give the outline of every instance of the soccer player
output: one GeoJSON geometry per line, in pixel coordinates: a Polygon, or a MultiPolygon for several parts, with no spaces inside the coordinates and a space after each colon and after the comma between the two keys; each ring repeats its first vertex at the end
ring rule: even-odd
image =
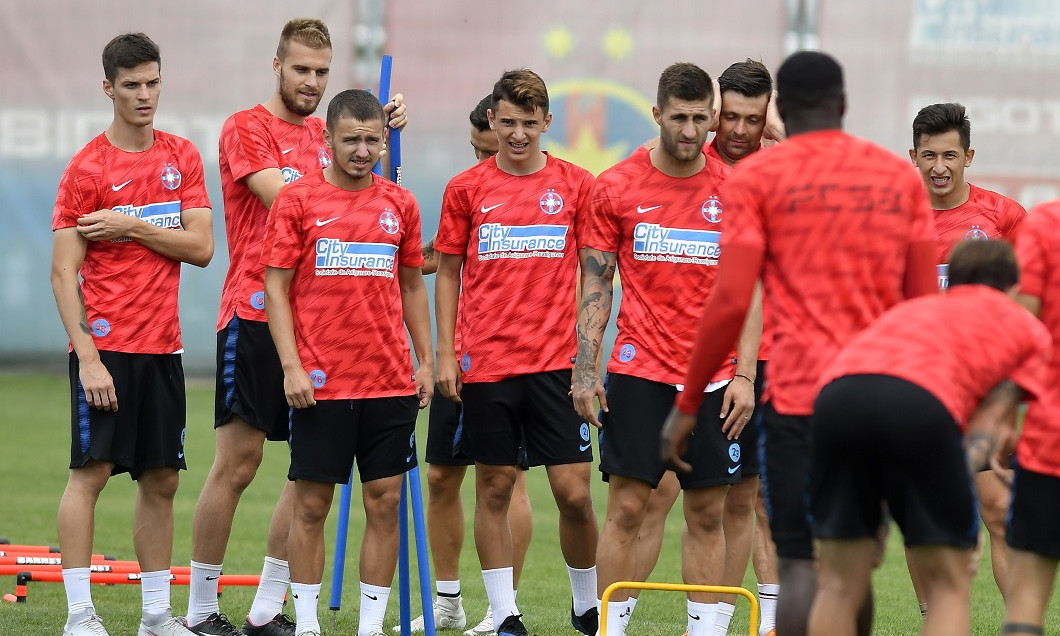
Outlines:
{"type": "Polygon", "coordinates": [[[722,239],[723,260],[712,292],[706,303],[685,385],[662,436],[662,453],[684,471],[691,467],[681,457],[703,396],[702,391],[736,339],[758,278],[772,310],[774,334],[763,423],[765,437],[763,476],[773,538],[777,547],[781,588],[777,610],[777,631],[788,636],[802,636],[815,585],[812,538],[805,503],[809,456],[809,425],[817,378],[842,344],[901,299],[937,291],[934,277],[935,235],[931,209],[918,175],[892,153],[840,130],[846,103],[841,68],[833,58],[820,52],[800,52],[789,57],[779,69],[777,106],[789,138],[775,148],[742,161],[727,181],[723,192],[729,224],[722,239]]]}
{"type": "MultiPolygon", "coordinates": [[[[910,157],[919,170],[927,187],[935,218],[938,241],[938,282],[943,290],[947,284],[947,257],[958,242],[967,239],[1002,238],[1014,243],[1020,225],[1026,216],[1024,208],[1014,200],[972,184],[965,179],[965,169],[971,165],[975,151],[970,146],[971,126],[964,107],[956,103],[939,103],[922,108],[913,121],[913,146],[909,151],[910,157]]],[[[1009,489],[993,470],[985,469],[974,476],[982,515],[990,538],[992,570],[999,589],[1005,597],[1006,569],[1004,530],[1010,494],[1009,489]]],[[[923,613],[928,609],[921,591],[920,579],[914,565],[910,562],[911,577],[923,613]]]]}
{"type": "MultiPolygon", "coordinates": [[[[457,446],[461,404],[446,398],[437,388],[431,403],[426,451],[428,490],[427,515],[431,557],[435,568],[437,598],[433,609],[436,627],[440,629],[463,629],[466,625],[466,617],[462,604],[459,576],[459,559],[464,539],[464,517],[460,489],[468,466],[474,463],[457,446]]],[[[513,583],[517,592],[523,564],[532,533],[532,512],[526,489],[526,471],[518,471],[509,510],[513,549],[513,583]]],[[[498,153],[498,137],[490,127],[487,113],[492,103],[492,95],[486,95],[469,115],[471,126],[470,141],[478,161],[483,162],[498,153]]],[[[492,611],[490,607],[479,623],[465,631],[466,636],[486,636],[494,634],[492,611]]],[[[424,247],[424,274],[433,274],[437,271],[438,258],[433,238],[424,247]]],[[[411,631],[424,631],[424,622],[422,615],[411,622],[411,631]]],[[[401,626],[394,626],[393,631],[399,631],[401,626]]]]}
{"type": "MultiPolygon", "coordinates": [[[[757,579],[762,610],[760,633],[765,636],[773,628],[778,580],[775,549],[769,534],[767,517],[763,500],[758,494],[760,485],[757,452],[759,405],[765,378],[764,371],[772,336],[768,321],[764,322],[755,377],[755,412],[737,440],[740,446],[741,478],[727,493],[723,521],[726,551],[725,573],[719,584],[741,586],[749,555],[753,555],[753,564],[757,579]]],[[[731,65],[718,77],[717,87],[720,97],[715,138],[706,146],[707,154],[731,167],[760,149],[765,138],[783,139],[782,125],[775,113],[772,97],[773,84],[768,70],[762,63],[748,59],[731,65]]],[[[637,568],[632,580],[645,581],[655,566],[661,550],[665,520],[680,491],[680,486],[672,471],[667,471],[648,499],[647,508],[637,541],[637,568]]],[[[719,633],[727,629],[734,608],[733,597],[721,597],[718,604],[717,625],[719,633]]],[[[631,590],[628,610],[622,618],[628,623],[635,607],[638,590],[631,590]]],[[[713,595],[708,595],[711,606],[715,605],[713,595]]]]}
{"type": "Polygon", "coordinates": [[[497,635],[526,635],[514,597],[512,537],[507,514],[519,466],[545,466],[559,512],[559,536],[573,591],[572,624],[583,633],[592,634],[597,630],[595,557],[598,531],[589,486],[592,455],[589,428],[572,408],[568,395],[575,344],[576,222],[587,211],[593,179],[589,172],[540,151],[540,139],[551,123],[546,85],[536,73],[523,69],[506,72],[495,85],[488,119],[499,140],[499,154],[452,178],[445,191],[436,248],[441,254],[436,284],[438,339],[438,382],[444,396],[463,402],[463,452],[476,462],[475,539],[497,635]],[[454,339],[458,302],[461,308],[461,351],[458,365],[454,339]]]}
{"type": "Polygon", "coordinates": [[[161,87],[159,47],[145,34],[115,36],[103,49],[103,91],[113,104],[113,119],[109,127],[73,156],[60,182],[52,220],[54,235],[51,280],[59,314],[70,340],[69,364],[72,416],[70,476],[58,510],[58,531],[69,614],[63,636],[103,636],[107,634],[90,597],[90,569],[96,500],[112,475],[127,471],[137,484],[133,541],[141,571],[143,606],[138,636],[189,636],[181,621],[171,616],[170,571],[173,535],[173,502],[184,461],[186,407],[177,296],[182,261],[204,268],[214,255],[211,212],[199,153],[189,141],[153,128],[161,87]]]}
{"type": "MultiPolygon", "coordinates": [[[[218,323],[215,417],[216,447],[214,462],[197,503],[192,526],[191,586],[186,620],[191,630],[203,636],[235,636],[239,632],[219,610],[216,587],[240,495],[253,479],[260,464],[265,440],[288,441],[288,406],[284,399],[282,367],[268,329],[264,305],[264,267],[259,261],[269,207],[284,186],[331,163],[331,158],[322,136],[324,121],[313,115],[326,89],[332,53],[331,39],[325,23],[315,19],[292,19],[283,28],[273,63],[276,90],[266,102],[233,115],[224,123],[218,147],[230,261],[222,292],[218,323]]],[[[281,612],[290,577],[287,561],[287,539],[293,504],[293,484],[284,487],[270,523],[261,580],[242,631],[249,636],[291,636],[295,625],[281,612]]],[[[391,127],[404,126],[404,105],[392,111],[391,127]]]]}
{"type": "Polygon", "coordinates": [[[810,619],[811,636],[854,636],[857,610],[867,592],[878,550],[877,534],[884,517],[882,503],[901,527],[908,553],[921,577],[929,608],[922,634],[968,634],[972,572],[968,566],[978,535],[977,502],[970,470],[980,470],[995,454],[996,442],[1008,430],[1015,431],[1016,415],[1023,390],[1040,396],[1045,384],[1051,340],[1047,329],[1014,300],[1020,279],[1013,247],[1001,240],[961,242],[952,252],[948,293],[920,298],[896,305],[848,343],[821,377],[822,388],[814,406],[809,499],[817,545],[819,584],[810,619]]]}
{"type": "MultiPolygon", "coordinates": [[[[660,144],[652,150],[642,148],[600,176],[593,191],[592,208],[578,235],[582,265],[582,301],[578,316],[578,355],[574,373],[573,399],[580,416],[603,429],[601,469],[609,479],[608,512],[598,547],[598,596],[612,582],[631,579],[635,572],[635,545],[650,495],[667,469],[653,446],[679,387],[694,337],[694,321],[713,281],[724,224],[720,187],[728,167],[704,154],[704,144],[711,124],[712,86],[709,74],[693,64],[681,63],[667,68],[660,77],[654,116],[660,127],[660,144]],[[606,397],[596,367],[603,332],[610,315],[613,278],[616,266],[622,271],[624,295],[618,320],[619,331],[609,366],[606,397]],[[594,406],[594,396],[607,408],[598,421],[594,406]]],[[[722,581],[727,541],[722,529],[723,508],[731,484],[740,482],[740,446],[735,440],[754,407],[754,377],[761,323],[758,317],[742,337],[736,363],[727,359],[715,373],[700,417],[705,421],[691,454],[704,459],[697,472],[681,476],[686,520],[683,567],[684,582],[703,584],[722,581]]],[[[702,594],[692,594],[687,602],[692,636],[715,634],[702,594]]],[[[628,605],[621,591],[608,608],[608,635],[622,635],[628,605]]]]}
{"type": "Polygon", "coordinates": [[[1006,527],[1008,571],[1005,619],[1001,634],[1043,635],[1045,610],[1050,600],[1060,554],[1060,518],[1054,513],[1060,492],[1060,465],[1056,450],[1059,444],[1057,407],[1060,402],[1057,382],[1060,357],[1057,346],[1060,341],[1060,309],[1057,277],[1060,273],[1057,261],[1060,251],[1056,228],[1060,222],[1060,201],[1051,201],[1032,208],[1017,240],[1017,251],[1021,268],[1019,301],[1042,319],[1052,336],[1053,346],[1044,393],[1029,403],[1016,449],[1017,463],[1012,490],[1011,512],[1006,527]]]}
{"type": "Polygon", "coordinates": [[[291,411],[291,466],[288,478],[294,482],[294,507],[288,543],[292,592],[297,618],[296,635],[320,634],[317,605],[324,562],[323,532],[336,484],[347,482],[356,457],[361,483],[366,522],[360,557],[360,618],[357,636],[379,636],[398,555],[398,516],[403,474],[416,465],[415,424],[418,409],[426,406],[433,392],[433,359],[426,291],[423,282],[419,209],[410,192],[371,173],[383,144],[386,117],[381,103],[367,91],[349,90],[340,93],[329,103],[324,140],[334,159],[330,165],[283,189],[270,210],[261,260],[266,266],[265,289],[269,325],[284,372],[284,392],[291,411]],[[419,364],[414,371],[402,321],[410,334],[419,364]]]}

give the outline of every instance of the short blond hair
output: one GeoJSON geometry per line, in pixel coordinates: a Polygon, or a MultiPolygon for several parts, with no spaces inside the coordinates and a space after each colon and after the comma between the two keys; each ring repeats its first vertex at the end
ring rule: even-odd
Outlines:
{"type": "Polygon", "coordinates": [[[327,27],[321,20],[313,18],[296,18],[287,22],[282,31],[279,43],[276,52],[276,57],[283,61],[287,55],[290,42],[294,41],[313,49],[331,49],[332,45],[330,35],[327,27]]]}

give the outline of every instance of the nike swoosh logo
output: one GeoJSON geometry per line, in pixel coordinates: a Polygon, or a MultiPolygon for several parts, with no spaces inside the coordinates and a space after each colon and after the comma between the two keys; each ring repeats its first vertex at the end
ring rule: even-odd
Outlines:
{"type": "Polygon", "coordinates": [[[406,463],[410,463],[413,456],[411,453],[410,455],[406,457],[406,463]]]}
{"type": "Polygon", "coordinates": [[[484,206],[481,206],[481,213],[485,214],[486,213],[492,210],[502,206],[505,205],[506,201],[505,203],[498,204],[488,207],[484,206]]]}
{"type": "Polygon", "coordinates": [[[591,442],[587,444],[581,445],[579,446],[579,450],[583,452],[591,446],[591,442]]]}
{"type": "Polygon", "coordinates": [[[132,179],[130,179],[123,183],[119,184],[112,184],[112,191],[116,192],[120,190],[130,183],[131,183],[132,179]]]}
{"type": "Polygon", "coordinates": [[[663,207],[660,205],[653,206],[647,207],[643,207],[638,204],[637,211],[638,214],[642,214],[663,207]]]}
{"type": "Polygon", "coordinates": [[[285,155],[295,150],[295,148],[294,147],[283,150],[282,149],[282,154],[285,155]]]}
{"type": "Polygon", "coordinates": [[[317,227],[321,227],[327,224],[337,220],[342,217],[335,217],[335,218],[324,220],[317,219],[316,222],[317,227]]]}
{"type": "Polygon", "coordinates": [[[739,470],[742,465],[743,464],[739,464],[734,467],[731,467],[727,469],[729,474],[733,474],[738,470],[739,470]]]}
{"type": "Polygon", "coordinates": [[[183,452],[179,452],[177,457],[179,458],[177,459],[183,459],[184,455],[184,453],[183,452]]]}
{"type": "Polygon", "coordinates": [[[206,576],[205,579],[208,580],[217,580],[218,578],[218,576],[206,576]]]}
{"type": "Polygon", "coordinates": [[[689,618],[690,618],[697,621],[700,620],[700,616],[696,615],[688,614],[689,618]]]}
{"type": "Polygon", "coordinates": [[[369,599],[373,601],[377,601],[379,597],[375,596],[369,595],[366,593],[362,594],[369,599]]]}

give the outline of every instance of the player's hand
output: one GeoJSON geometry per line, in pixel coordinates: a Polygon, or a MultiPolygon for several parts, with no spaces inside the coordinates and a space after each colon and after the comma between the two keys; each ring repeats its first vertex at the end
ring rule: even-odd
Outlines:
{"type": "Polygon", "coordinates": [[[725,419],[722,425],[722,431],[726,433],[729,440],[736,439],[750,420],[753,412],[755,403],[754,392],[754,384],[745,378],[737,376],[727,385],[723,398],[723,403],[720,417],[725,419]]]}
{"type": "Polygon", "coordinates": [[[78,219],[77,231],[87,240],[96,241],[105,241],[117,239],[126,236],[131,226],[130,222],[135,222],[136,218],[108,209],[103,209],[88,214],[78,219]]]}
{"type": "Polygon", "coordinates": [[[286,372],[284,376],[284,390],[288,405],[293,408],[307,408],[317,405],[314,396],[314,385],[308,373],[301,367],[290,372],[286,372]]]}
{"type": "Polygon", "coordinates": [[[460,393],[462,388],[461,371],[457,362],[455,356],[443,355],[438,355],[438,365],[437,382],[442,395],[456,402],[461,402],[460,393]]]}
{"type": "Polygon", "coordinates": [[[118,411],[118,405],[114,383],[111,375],[102,362],[98,358],[93,361],[79,363],[79,380],[86,397],[88,404],[95,408],[105,411],[118,411]]]}
{"type": "Polygon", "coordinates": [[[709,130],[713,132],[717,131],[720,124],[720,118],[722,105],[722,101],[720,85],[717,79],[713,77],[712,82],[714,98],[712,105],[712,120],[709,130]]]}
{"type": "Polygon", "coordinates": [[[397,92],[384,107],[384,111],[389,117],[389,127],[395,129],[403,129],[407,124],[408,119],[406,114],[407,108],[404,102],[403,94],[397,92]]]}
{"type": "Polygon", "coordinates": [[[602,425],[598,418],[598,412],[593,398],[599,399],[599,409],[605,412],[608,411],[606,396],[602,383],[598,375],[584,372],[575,367],[571,393],[574,407],[581,419],[600,429],[602,425]]]}
{"type": "Polygon", "coordinates": [[[416,392],[418,400],[418,406],[421,410],[428,405],[434,393],[434,374],[433,367],[427,364],[421,364],[417,369],[415,373],[415,380],[416,392]]]}
{"type": "Polygon", "coordinates": [[[1004,483],[1006,487],[1011,489],[1014,477],[1014,472],[1011,466],[1010,458],[1015,449],[1018,437],[1009,427],[1002,427],[999,433],[999,438],[996,451],[989,459],[988,465],[993,474],[1004,483]]]}
{"type": "Polygon", "coordinates": [[[661,443],[660,452],[662,460],[672,466],[677,472],[691,472],[692,466],[686,462],[682,458],[687,449],[688,438],[696,425],[696,416],[683,413],[673,408],[664,425],[661,434],[661,443]]]}
{"type": "Polygon", "coordinates": [[[778,142],[786,139],[786,129],[783,121],[779,114],[776,104],[777,98],[777,93],[774,89],[767,106],[766,123],[763,137],[778,142]]]}

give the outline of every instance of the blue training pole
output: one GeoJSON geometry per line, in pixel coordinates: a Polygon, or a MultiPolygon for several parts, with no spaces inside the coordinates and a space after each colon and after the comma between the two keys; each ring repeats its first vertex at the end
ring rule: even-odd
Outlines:
{"type": "Polygon", "coordinates": [[[343,585],[345,560],[347,541],[349,517],[349,511],[352,493],[352,487],[354,472],[351,468],[350,478],[348,482],[342,486],[339,504],[339,513],[335,544],[332,581],[331,585],[330,608],[332,612],[332,627],[334,631],[337,614],[341,607],[341,594],[343,585]]]}
{"type": "MultiPolygon", "coordinates": [[[[410,606],[411,602],[409,553],[408,542],[408,488],[409,474],[405,473],[402,480],[402,487],[400,499],[399,520],[399,559],[398,563],[399,583],[399,618],[400,632],[402,636],[409,636],[411,632],[410,624],[411,616],[410,606]]],[[[425,621],[428,614],[434,612],[424,609],[425,621]]]]}
{"type": "Polygon", "coordinates": [[[425,629],[426,636],[435,636],[435,629],[431,589],[431,578],[425,521],[419,469],[418,464],[407,473],[411,495],[417,556],[418,570],[422,607],[431,609],[424,609],[425,629]]]}
{"type": "MultiPolygon", "coordinates": [[[[382,104],[386,105],[389,100],[393,57],[388,55],[384,55],[381,60],[380,77],[380,81],[378,97],[382,104]]],[[[382,171],[381,164],[377,163],[373,168],[373,172],[378,175],[382,176],[382,171]]]]}

